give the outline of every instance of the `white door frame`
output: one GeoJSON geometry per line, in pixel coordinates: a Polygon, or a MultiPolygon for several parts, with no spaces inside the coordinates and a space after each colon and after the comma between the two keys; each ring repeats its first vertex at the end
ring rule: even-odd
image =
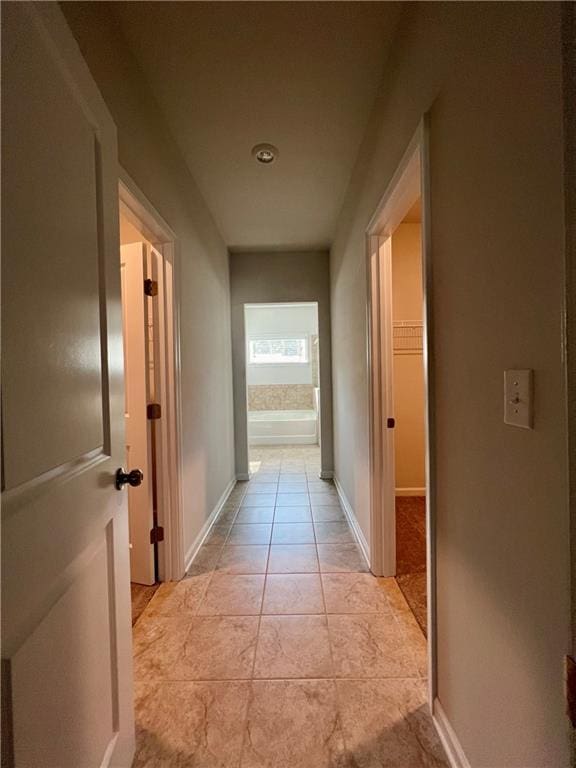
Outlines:
{"type": "Polygon", "coordinates": [[[366,229],[368,290],[368,344],[370,427],[371,541],[371,569],[376,576],[392,576],[396,575],[394,439],[394,429],[387,426],[387,418],[393,418],[393,387],[391,277],[391,236],[417,198],[422,198],[423,356],[425,384],[426,506],[427,586],[429,695],[431,706],[436,694],[436,569],[435,449],[432,312],[432,261],[430,247],[430,192],[428,139],[429,135],[428,116],[424,116],[366,229]]]}
{"type": "Polygon", "coordinates": [[[160,581],[180,580],[185,574],[185,563],[183,522],[181,426],[182,422],[180,360],[180,306],[178,245],[176,235],[154,207],[124,170],[120,168],[119,195],[121,212],[130,220],[161,255],[170,267],[171,277],[164,272],[164,280],[159,280],[158,288],[162,306],[172,307],[171,316],[160,316],[159,340],[165,363],[160,374],[164,391],[161,396],[162,415],[161,428],[158,432],[160,466],[158,492],[161,501],[158,512],[158,524],[164,528],[164,541],[158,545],[158,564],[160,581]]]}

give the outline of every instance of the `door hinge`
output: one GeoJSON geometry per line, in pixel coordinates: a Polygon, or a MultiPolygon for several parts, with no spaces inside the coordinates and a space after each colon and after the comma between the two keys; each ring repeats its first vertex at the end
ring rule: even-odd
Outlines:
{"type": "Polygon", "coordinates": [[[156,526],[150,530],[150,543],[155,544],[164,541],[164,528],[160,526],[156,526]]]}
{"type": "Polygon", "coordinates": [[[156,296],[158,293],[158,282],[154,280],[150,279],[144,279],[144,292],[146,296],[156,296]]]}
{"type": "Polygon", "coordinates": [[[576,662],[572,656],[565,656],[565,678],[566,700],[566,710],[573,727],[576,728],[576,662]]]}
{"type": "Polygon", "coordinates": [[[152,420],[161,419],[161,405],[158,403],[151,403],[147,405],[147,419],[152,420]]]}
{"type": "Polygon", "coordinates": [[[395,418],[391,417],[388,417],[387,420],[387,428],[390,429],[394,429],[395,427],[395,418]]]}

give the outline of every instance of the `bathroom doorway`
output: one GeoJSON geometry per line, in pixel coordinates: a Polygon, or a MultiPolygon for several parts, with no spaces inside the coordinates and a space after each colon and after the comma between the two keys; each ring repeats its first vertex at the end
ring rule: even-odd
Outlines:
{"type": "Polygon", "coordinates": [[[316,302],[244,304],[244,313],[246,349],[246,394],[250,464],[258,462],[269,446],[319,446],[321,438],[318,306],[316,302]]]}

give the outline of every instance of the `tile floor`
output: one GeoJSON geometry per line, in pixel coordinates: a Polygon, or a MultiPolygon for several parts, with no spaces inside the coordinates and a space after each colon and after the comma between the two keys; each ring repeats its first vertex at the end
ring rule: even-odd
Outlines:
{"type": "Polygon", "coordinates": [[[253,480],[236,486],[183,582],[162,584],[134,628],[137,737],[135,768],[376,768],[436,768],[447,765],[426,707],[426,645],[421,632],[394,579],[376,579],[370,574],[343,513],[333,484],[318,480],[319,452],[314,446],[257,449],[251,453],[253,480]]]}

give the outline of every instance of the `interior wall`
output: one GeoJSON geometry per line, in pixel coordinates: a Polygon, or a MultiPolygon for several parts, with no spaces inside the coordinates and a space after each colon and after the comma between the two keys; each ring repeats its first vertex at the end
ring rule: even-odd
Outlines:
{"type": "Polygon", "coordinates": [[[323,472],[331,473],[333,469],[331,337],[329,255],[326,251],[311,252],[279,252],[231,253],[230,260],[231,313],[236,471],[239,477],[247,476],[249,464],[247,442],[246,349],[244,305],[256,303],[316,302],[318,306],[317,313],[319,344],[319,379],[321,395],[320,418],[321,442],[321,464],[323,472]]]}
{"type": "Polygon", "coordinates": [[[234,477],[232,392],[228,255],[227,249],[201,196],[116,25],[110,21],[105,3],[68,2],[60,4],[118,129],[119,162],[177,235],[177,256],[179,276],[181,345],[180,364],[182,391],[182,438],[184,537],[185,552],[189,550],[221,496],[234,477]]]}
{"type": "MultiPolygon", "coordinates": [[[[425,404],[423,357],[421,352],[404,353],[395,351],[393,360],[394,370],[393,382],[394,392],[394,417],[396,421],[394,436],[396,490],[408,495],[422,495],[425,488],[425,404]]],[[[391,251],[392,265],[392,306],[393,322],[422,322],[423,310],[421,240],[421,225],[417,223],[401,223],[392,235],[391,251]]]]}
{"type": "Polygon", "coordinates": [[[424,113],[429,110],[430,218],[432,273],[433,357],[436,467],[438,698],[472,767],[566,766],[570,763],[563,686],[563,656],[570,650],[567,474],[562,347],[562,317],[564,234],[560,3],[421,3],[405,5],[406,11],[342,210],[331,258],[336,474],[367,537],[369,533],[369,463],[366,343],[366,228],[424,113]],[[514,367],[535,369],[535,424],[531,432],[503,424],[503,370],[514,367]]]}

